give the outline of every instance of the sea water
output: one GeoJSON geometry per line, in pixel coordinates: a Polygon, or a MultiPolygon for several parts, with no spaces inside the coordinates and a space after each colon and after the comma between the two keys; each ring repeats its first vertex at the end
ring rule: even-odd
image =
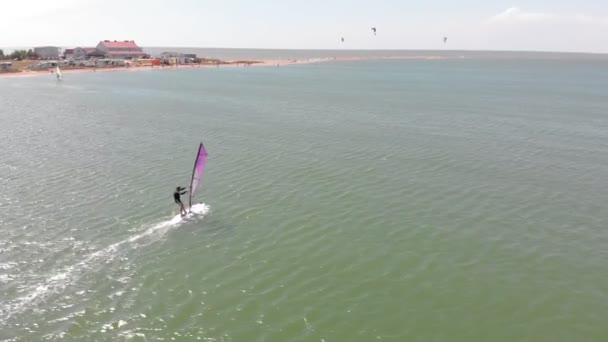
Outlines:
{"type": "Polygon", "coordinates": [[[605,267],[608,256],[608,64],[602,59],[555,55],[533,58],[500,55],[494,58],[450,58],[438,60],[377,60],[276,67],[212,68],[69,74],[60,83],[50,75],[0,80],[0,340],[273,341],[602,341],[608,334],[608,274],[605,267]],[[176,185],[188,186],[196,151],[201,140],[210,154],[198,199],[210,210],[193,221],[177,224],[170,219],[179,212],[171,196],[176,185]]]}

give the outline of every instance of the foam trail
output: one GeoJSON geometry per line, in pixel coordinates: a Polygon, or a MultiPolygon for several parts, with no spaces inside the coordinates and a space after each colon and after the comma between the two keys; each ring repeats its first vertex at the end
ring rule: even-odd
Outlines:
{"type": "Polygon", "coordinates": [[[133,243],[145,237],[150,236],[154,234],[160,235],[161,238],[167,231],[173,227],[175,227],[187,222],[195,221],[209,212],[209,208],[206,204],[200,203],[192,206],[190,211],[185,217],[181,217],[179,214],[175,216],[170,220],[160,223],[148,229],[141,234],[135,235],[126,240],[122,241],[122,243],[129,242],[133,243]]]}
{"type": "Polygon", "coordinates": [[[74,265],[67,267],[60,271],[48,277],[45,281],[40,284],[30,286],[25,295],[10,301],[0,309],[0,325],[5,322],[12,316],[20,313],[30,307],[43,301],[49,294],[58,293],[81,278],[84,272],[91,267],[91,263],[99,259],[103,258],[104,262],[110,262],[118,255],[116,253],[121,246],[134,243],[139,241],[146,237],[154,236],[156,238],[147,243],[149,244],[157,241],[165,235],[170,229],[178,227],[183,224],[189,222],[193,222],[203,218],[209,211],[209,206],[203,203],[199,203],[192,206],[190,213],[182,218],[179,214],[167,221],[161,222],[147,229],[141,233],[127,238],[110,245],[98,251],[85,256],[81,261],[74,265]]]}

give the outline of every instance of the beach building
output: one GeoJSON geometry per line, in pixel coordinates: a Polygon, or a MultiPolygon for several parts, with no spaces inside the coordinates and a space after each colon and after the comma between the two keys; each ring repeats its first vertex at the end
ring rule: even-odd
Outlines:
{"type": "Polygon", "coordinates": [[[41,47],[36,47],[34,48],[34,52],[39,58],[44,59],[58,59],[60,55],[58,47],[48,46],[45,46],[41,47]]]}
{"type": "Polygon", "coordinates": [[[104,52],[94,47],[88,47],[84,48],[80,47],[78,47],[74,49],[74,58],[81,59],[93,57],[103,58],[106,54],[104,52]]]}
{"type": "Polygon", "coordinates": [[[101,58],[105,57],[105,53],[102,51],[98,49],[93,47],[94,48],[84,48],[84,53],[87,58],[101,58]]]}
{"type": "Polygon", "coordinates": [[[64,49],[64,57],[67,59],[76,59],[80,60],[90,58],[101,58],[105,57],[105,53],[101,51],[94,47],[87,47],[85,48],[81,47],[74,48],[64,49]]]}
{"type": "Polygon", "coordinates": [[[8,71],[12,70],[12,62],[0,62],[0,71],[8,71]]]}
{"type": "Polygon", "coordinates": [[[194,63],[197,59],[197,55],[195,54],[189,54],[176,52],[167,51],[163,52],[162,52],[160,56],[162,60],[167,60],[172,59],[176,61],[177,63],[182,64],[194,63]]]}
{"type": "Polygon", "coordinates": [[[69,59],[74,58],[74,49],[72,48],[68,48],[64,50],[63,55],[65,59],[69,59]]]}
{"type": "MultiPolygon", "coordinates": [[[[77,59],[87,58],[87,48],[77,47],[78,48],[74,48],[74,53],[73,57],[77,59]]],[[[97,49],[93,48],[91,49],[95,50],[97,49]]],[[[103,54],[102,55],[103,57],[103,54]]]]}
{"type": "Polygon", "coordinates": [[[116,41],[104,40],[97,45],[96,49],[104,53],[105,57],[110,59],[125,58],[123,59],[141,58],[146,55],[140,47],[136,45],[134,41],[130,40],[120,41],[116,41]]]}
{"type": "Polygon", "coordinates": [[[160,54],[160,57],[163,62],[168,65],[183,64],[183,54],[178,52],[169,51],[165,51],[160,54]]]}

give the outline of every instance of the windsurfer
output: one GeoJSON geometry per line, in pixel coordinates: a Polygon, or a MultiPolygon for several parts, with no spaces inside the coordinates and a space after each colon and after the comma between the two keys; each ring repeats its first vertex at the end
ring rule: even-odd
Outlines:
{"type": "Polygon", "coordinates": [[[186,194],[187,192],[186,188],[179,186],[178,186],[173,194],[175,203],[179,205],[180,209],[180,213],[182,217],[186,215],[187,213],[182,202],[181,201],[180,196],[186,194]]]}

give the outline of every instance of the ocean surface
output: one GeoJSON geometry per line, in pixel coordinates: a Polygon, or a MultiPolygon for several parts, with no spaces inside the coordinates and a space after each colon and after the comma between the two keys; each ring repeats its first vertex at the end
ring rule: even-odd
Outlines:
{"type": "Polygon", "coordinates": [[[608,60],[552,55],[534,58],[512,56],[435,60],[398,60],[339,62],[280,67],[212,68],[66,74],[60,83],[50,75],[0,80],[0,341],[366,341],[605,341],[608,335],[608,178],[608,60]],[[197,148],[202,140],[210,153],[202,187],[197,197],[209,210],[187,221],[179,221],[171,193],[177,185],[188,185],[197,148]]]}

